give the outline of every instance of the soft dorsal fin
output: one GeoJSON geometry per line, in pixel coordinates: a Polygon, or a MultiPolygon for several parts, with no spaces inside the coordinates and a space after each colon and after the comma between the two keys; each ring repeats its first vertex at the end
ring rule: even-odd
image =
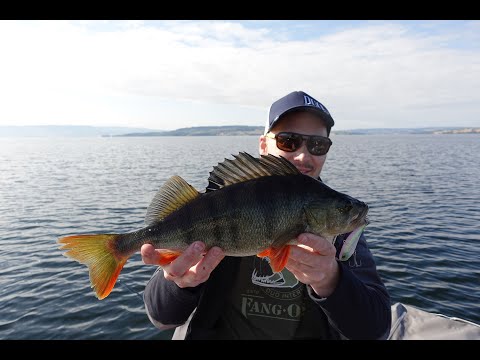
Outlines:
{"type": "MultiPolygon", "coordinates": [[[[278,157],[270,154],[261,156],[260,158],[256,158],[245,152],[240,152],[237,156],[233,155],[235,160],[226,159],[217,165],[210,174],[209,181],[221,188],[232,184],[241,182],[266,176],[277,175],[295,175],[300,173],[295,166],[282,156],[278,157]]],[[[209,190],[217,190],[212,188],[209,190]]]]}
{"type": "Polygon", "coordinates": [[[145,219],[145,223],[149,225],[162,220],[168,215],[199,196],[200,194],[196,189],[179,176],[175,175],[166,181],[164,185],[159,190],[148,207],[145,219]]]}

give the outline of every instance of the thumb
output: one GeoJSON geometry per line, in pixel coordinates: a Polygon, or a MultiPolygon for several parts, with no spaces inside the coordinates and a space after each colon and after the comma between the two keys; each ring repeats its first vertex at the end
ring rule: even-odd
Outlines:
{"type": "Polygon", "coordinates": [[[153,245],[149,244],[143,244],[141,248],[141,254],[143,262],[148,265],[154,265],[158,264],[158,255],[153,245]]]}

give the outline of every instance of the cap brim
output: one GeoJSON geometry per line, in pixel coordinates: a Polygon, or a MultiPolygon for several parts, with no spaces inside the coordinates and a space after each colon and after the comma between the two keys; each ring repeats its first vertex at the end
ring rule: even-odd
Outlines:
{"type": "Polygon", "coordinates": [[[334,121],[332,117],[331,116],[320,109],[310,106],[295,106],[285,111],[274,121],[270,124],[269,128],[265,130],[265,134],[266,133],[271,130],[276,123],[280,120],[287,114],[296,111],[300,110],[312,113],[318,116],[325,124],[328,128],[332,128],[334,125],[334,121]]]}

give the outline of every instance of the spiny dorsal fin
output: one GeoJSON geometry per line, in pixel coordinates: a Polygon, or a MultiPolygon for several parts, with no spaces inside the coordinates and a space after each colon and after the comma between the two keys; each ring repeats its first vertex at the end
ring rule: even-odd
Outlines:
{"type": "Polygon", "coordinates": [[[300,174],[299,170],[289,161],[283,157],[279,157],[269,154],[267,155],[261,155],[260,161],[268,166],[272,173],[272,175],[293,175],[300,174]]]}
{"type": "Polygon", "coordinates": [[[149,206],[146,213],[145,222],[148,226],[164,219],[168,215],[199,196],[199,192],[192,186],[179,176],[175,175],[166,181],[156,194],[149,206]]]}
{"type": "MultiPolygon", "coordinates": [[[[237,156],[233,155],[236,160],[231,160],[227,159],[215,166],[208,180],[220,188],[236,183],[267,176],[276,175],[295,175],[300,173],[295,166],[286,159],[282,157],[278,157],[270,154],[261,156],[260,158],[256,158],[245,152],[240,152],[237,156]]],[[[217,190],[211,187],[210,190],[217,190]]]]}

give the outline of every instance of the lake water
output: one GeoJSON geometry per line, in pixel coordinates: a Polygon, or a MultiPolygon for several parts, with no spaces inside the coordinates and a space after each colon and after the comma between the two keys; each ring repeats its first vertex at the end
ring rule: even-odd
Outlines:
{"type": "MultiPolygon", "coordinates": [[[[169,339],[172,332],[160,332],[147,320],[142,299],[143,288],[156,267],[144,265],[137,253],[126,264],[110,296],[100,302],[90,288],[87,267],[63,256],[56,239],[67,234],[101,232],[128,232],[142,227],[147,207],[160,186],[173,174],[180,175],[198,189],[204,189],[213,165],[243,150],[258,156],[258,138],[254,136],[239,137],[157,137],[135,138],[0,138],[0,339],[169,339]]],[[[370,207],[370,223],[365,232],[381,276],[390,292],[393,303],[402,302],[431,311],[480,323],[480,135],[442,135],[362,136],[332,135],[333,145],[321,177],[331,187],[367,202],[370,207]]]]}

